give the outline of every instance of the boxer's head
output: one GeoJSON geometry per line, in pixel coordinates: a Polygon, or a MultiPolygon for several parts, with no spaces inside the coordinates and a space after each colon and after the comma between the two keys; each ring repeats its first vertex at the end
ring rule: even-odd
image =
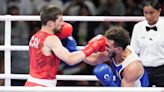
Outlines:
{"type": "Polygon", "coordinates": [[[58,8],[53,6],[49,6],[43,9],[42,10],[40,14],[40,15],[42,26],[46,26],[49,30],[53,30],[54,33],[58,32],[60,29],[63,22],[62,15],[62,11],[58,8]]]}

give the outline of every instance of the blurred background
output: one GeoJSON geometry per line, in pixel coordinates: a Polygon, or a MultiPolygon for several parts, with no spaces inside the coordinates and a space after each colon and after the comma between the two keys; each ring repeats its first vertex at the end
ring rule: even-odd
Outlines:
{"type": "MultiPolygon", "coordinates": [[[[63,15],[66,16],[143,16],[142,10],[142,6],[143,0],[0,0],[0,15],[39,15],[40,10],[45,7],[49,5],[54,5],[58,7],[62,10],[63,10],[63,15]]],[[[114,25],[121,26],[128,30],[130,35],[131,36],[133,25],[134,27],[135,22],[112,22],[108,21],[100,22],[94,22],[82,21],[84,22],[67,21],[72,24],[74,29],[72,34],[76,41],[77,41],[77,45],[80,46],[86,45],[87,41],[91,39],[94,36],[100,34],[104,34],[107,29],[114,25]]],[[[28,45],[29,39],[35,32],[39,30],[41,25],[40,22],[36,21],[14,21],[12,22],[12,26],[11,37],[12,35],[11,44],[14,45],[28,45]]],[[[29,70],[29,56],[28,51],[12,51],[11,56],[12,56],[11,63],[12,74],[28,74],[29,70]]],[[[78,64],[78,65],[71,67],[61,63],[61,67],[59,69],[59,73],[57,74],[72,75],[92,75],[92,68],[94,67],[83,63],[78,64]]],[[[98,85],[96,86],[101,86],[98,82],[78,81],[58,81],[57,85],[61,85],[68,86],[66,85],[79,86],[93,86],[98,85]]],[[[0,45],[4,45],[4,29],[5,25],[4,21],[0,21],[0,45]]],[[[0,50],[0,73],[4,73],[4,52],[0,50]]],[[[12,80],[12,86],[23,86],[25,81],[26,80],[12,80]]],[[[164,14],[164,0],[160,0],[162,10],[161,15],[162,17],[164,14]]],[[[4,85],[4,80],[0,80],[0,85],[4,85]]]]}

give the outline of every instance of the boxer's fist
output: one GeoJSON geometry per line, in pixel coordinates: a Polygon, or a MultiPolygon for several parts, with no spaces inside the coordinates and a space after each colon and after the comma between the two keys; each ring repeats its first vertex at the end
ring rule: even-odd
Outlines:
{"type": "Polygon", "coordinates": [[[60,39],[64,39],[68,37],[72,34],[73,30],[73,28],[71,24],[66,22],[63,22],[61,28],[60,32],[56,33],[56,34],[60,39]]]}
{"type": "Polygon", "coordinates": [[[96,36],[89,41],[87,45],[86,45],[82,51],[84,52],[86,56],[88,56],[93,53],[98,51],[101,52],[105,51],[106,45],[106,40],[104,36],[102,35],[98,35],[96,36]]]}
{"type": "Polygon", "coordinates": [[[96,66],[93,71],[93,74],[96,75],[96,76],[99,80],[104,86],[112,86],[113,87],[117,86],[113,80],[113,73],[111,68],[109,68],[111,67],[106,64],[100,64],[96,66]]]}
{"type": "Polygon", "coordinates": [[[62,43],[64,47],[66,47],[70,52],[77,51],[78,50],[76,41],[75,40],[72,36],[70,36],[66,38],[61,40],[62,43]]]}

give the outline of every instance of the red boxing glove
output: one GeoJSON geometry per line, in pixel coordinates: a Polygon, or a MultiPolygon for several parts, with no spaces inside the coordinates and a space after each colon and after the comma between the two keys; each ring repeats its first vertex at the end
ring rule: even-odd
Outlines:
{"type": "Polygon", "coordinates": [[[86,57],[93,53],[97,51],[101,52],[105,51],[106,47],[106,40],[104,36],[103,35],[99,35],[91,39],[88,43],[84,48],[82,51],[86,54],[86,57]]]}
{"type": "Polygon", "coordinates": [[[71,24],[66,22],[63,22],[62,27],[61,25],[61,30],[58,34],[57,32],[56,34],[60,39],[62,39],[66,38],[72,34],[73,30],[73,28],[71,24]]]}

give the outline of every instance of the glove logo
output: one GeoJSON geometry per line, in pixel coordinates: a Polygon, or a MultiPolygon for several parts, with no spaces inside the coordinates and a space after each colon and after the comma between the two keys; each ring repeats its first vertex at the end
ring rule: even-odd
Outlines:
{"type": "Polygon", "coordinates": [[[110,77],[109,74],[105,74],[104,77],[104,79],[108,81],[109,79],[110,81],[110,77]]]}

